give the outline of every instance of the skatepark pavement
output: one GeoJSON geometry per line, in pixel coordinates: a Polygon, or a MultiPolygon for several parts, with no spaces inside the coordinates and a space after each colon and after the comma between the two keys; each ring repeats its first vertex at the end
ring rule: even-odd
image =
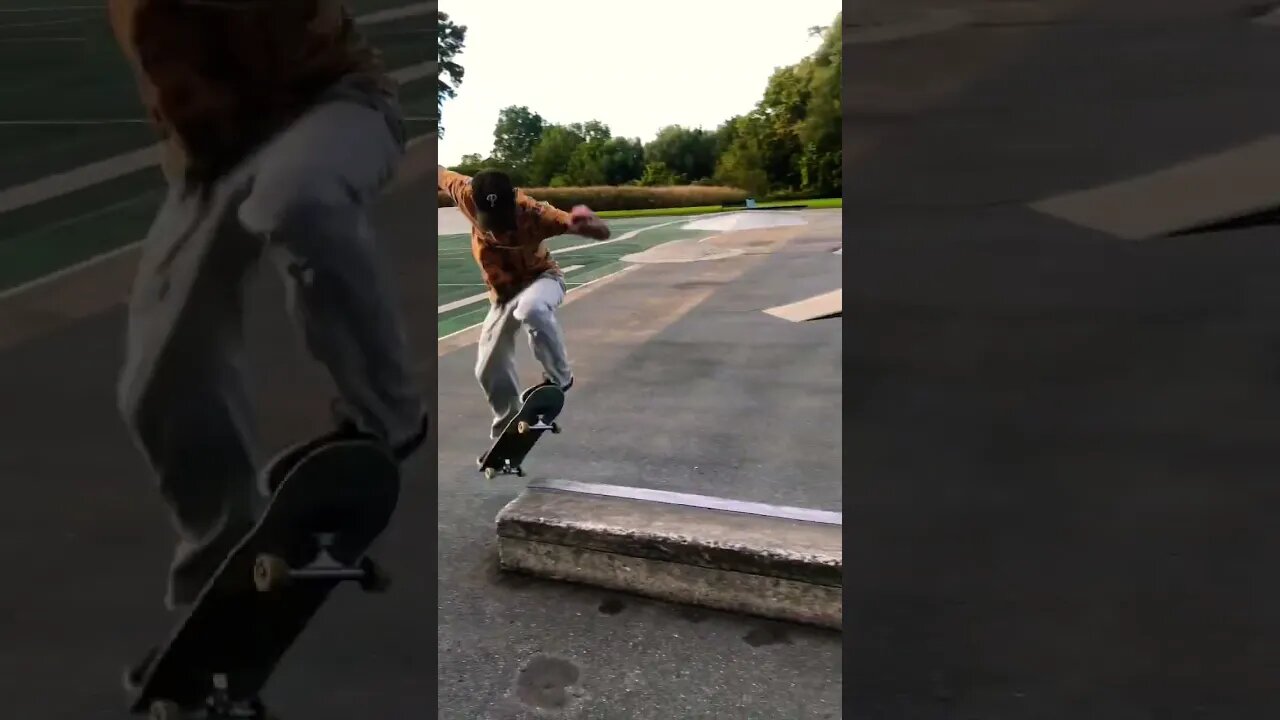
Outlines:
{"type": "MultiPolygon", "coordinates": [[[[794,324],[762,313],[762,309],[840,286],[840,269],[829,252],[839,243],[839,211],[808,212],[809,225],[774,230],[773,252],[691,263],[644,265],[566,303],[560,313],[576,378],[560,418],[563,433],[543,437],[523,465],[532,480],[553,478],[693,493],[826,510],[841,509],[840,322],[794,324]]],[[[841,635],[835,632],[658,602],[604,590],[497,572],[495,515],[525,487],[516,477],[486,481],[474,468],[474,457],[487,443],[488,412],[472,376],[474,345],[442,350],[440,361],[440,698],[443,718],[535,718],[538,702],[555,717],[636,719],[697,718],[841,718],[841,635]],[[542,677],[558,689],[552,698],[531,698],[524,683],[542,677]]],[[[522,352],[521,371],[531,383],[537,376],[530,353],[522,352]]]]}
{"type": "MultiPolygon", "coordinates": [[[[1280,244],[1275,224],[1181,237],[1131,240],[1038,212],[1033,203],[1083,188],[1103,187],[1256,142],[1280,126],[1274,69],[1280,66],[1275,30],[1250,22],[1245,2],[1170,0],[1162,2],[1092,2],[1053,23],[955,30],[910,41],[844,48],[860,89],[846,94],[845,137],[863,139],[844,174],[851,328],[846,404],[850,409],[846,572],[858,588],[846,595],[845,622],[858,643],[847,668],[849,717],[953,720],[957,718],[1260,718],[1280,715],[1280,586],[1268,566],[1280,550],[1277,423],[1280,334],[1280,244]],[[942,57],[991,59],[983,66],[939,62],[942,57]]],[[[1183,212],[1172,197],[1153,194],[1144,200],[1146,215],[1183,212]]]]}
{"type": "MultiPolygon", "coordinates": [[[[116,414],[114,387],[123,352],[124,303],[134,271],[131,252],[0,302],[17,324],[0,329],[0,434],[3,438],[0,471],[11,497],[0,511],[0,558],[15,579],[0,599],[0,697],[11,716],[59,720],[127,717],[119,673],[168,632],[172,621],[163,608],[164,580],[175,536],[154,484],[116,414]]],[[[397,515],[373,553],[394,575],[391,593],[368,597],[349,587],[338,590],[282,664],[265,693],[267,701],[283,716],[330,720],[370,717],[404,718],[429,716],[435,702],[426,684],[435,673],[436,651],[432,644],[434,589],[432,573],[435,455],[430,443],[404,466],[404,486],[397,515]]],[[[313,436],[326,428],[331,385],[306,355],[286,320],[281,287],[268,267],[251,286],[247,334],[248,362],[263,441],[262,457],[291,442],[313,436]]],[[[434,387],[435,258],[429,240],[432,218],[418,199],[431,191],[412,185],[382,199],[374,218],[399,272],[399,292],[410,311],[409,345],[417,350],[419,378],[424,387],[434,387]]]]}
{"type": "MultiPolygon", "coordinates": [[[[432,196],[424,174],[383,199],[374,217],[405,303],[418,376],[424,387],[435,388],[439,362],[441,407],[431,409],[445,452],[430,445],[407,463],[400,510],[373,554],[393,574],[392,592],[376,597],[341,588],[285,659],[265,695],[281,715],[319,720],[431,717],[435,703],[428,683],[437,676],[442,719],[516,718],[840,718],[840,635],[835,632],[670,605],[593,589],[496,573],[494,516],[521,487],[504,481],[485,482],[472,463],[486,443],[487,413],[471,372],[471,347],[433,353],[437,294],[431,218],[420,199],[432,196]]],[[[759,310],[828,290],[840,280],[829,251],[840,242],[838,211],[792,232],[776,252],[702,263],[645,267],[584,291],[562,310],[580,380],[569,395],[564,434],[542,441],[525,464],[532,477],[556,475],[826,509],[840,508],[840,326],[783,322],[759,310]]],[[[0,694],[12,716],[51,720],[126,717],[118,672],[171,627],[161,602],[173,536],[155,487],[116,415],[114,394],[123,341],[123,305],[133,273],[132,252],[0,300],[10,324],[0,330],[0,436],[5,438],[0,464],[11,497],[0,512],[0,559],[16,581],[0,599],[0,694]]],[[[250,287],[249,364],[264,454],[325,429],[331,392],[325,374],[306,358],[286,320],[280,286],[266,269],[250,287]]]]}

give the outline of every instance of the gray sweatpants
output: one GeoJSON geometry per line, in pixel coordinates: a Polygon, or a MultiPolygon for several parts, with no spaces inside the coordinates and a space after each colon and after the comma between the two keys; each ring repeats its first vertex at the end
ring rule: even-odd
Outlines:
{"type": "Polygon", "coordinates": [[[525,326],[534,356],[541,364],[548,379],[562,386],[568,383],[572,376],[563,337],[554,311],[565,298],[566,288],[562,278],[546,273],[506,303],[492,305],[482,327],[475,373],[494,415],[490,438],[496,439],[519,410],[521,390],[515,362],[516,332],[521,325],[525,326]]]}
{"type": "Polygon", "coordinates": [[[310,353],[327,368],[357,425],[396,444],[413,437],[421,427],[422,402],[411,382],[402,323],[377,256],[365,206],[390,178],[403,150],[403,133],[394,101],[340,82],[326,99],[229,173],[206,198],[184,192],[181,178],[170,178],[170,190],[143,244],[141,260],[129,304],[126,359],[118,386],[119,409],[156,475],[179,535],[165,602],[171,607],[190,604],[231,548],[253,524],[263,502],[251,410],[243,377],[243,291],[249,274],[265,254],[273,260],[287,286],[289,309],[310,353]]]}

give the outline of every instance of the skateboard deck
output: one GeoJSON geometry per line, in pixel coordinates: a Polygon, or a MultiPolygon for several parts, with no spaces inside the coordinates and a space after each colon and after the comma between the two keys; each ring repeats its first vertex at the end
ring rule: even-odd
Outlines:
{"type": "Polygon", "coordinates": [[[562,390],[554,385],[537,386],[529,392],[516,416],[510,421],[479,462],[479,468],[490,480],[497,474],[513,474],[524,477],[522,462],[544,432],[560,433],[561,428],[555,421],[563,408],[565,398],[562,390]]]}
{"type": "Polygon", "coordinates": [[[312,444],[286,472],[274,473],[269,482],[270,501],[257,523],[230,553],[199,595],[187,616],[179,623],[136,687],[125,684],[132,691],[131,708],[134,713],[149,712],[153,720],[174,720],[178,718],[269,717],[257,697],[275,667],[338,583],[355,580],[368,592],[385,591],[389,579],[364,552],[387,526],[398,500],[400,486],[399,465],[384,446],[369,439],[342,439],[312,444]]]}

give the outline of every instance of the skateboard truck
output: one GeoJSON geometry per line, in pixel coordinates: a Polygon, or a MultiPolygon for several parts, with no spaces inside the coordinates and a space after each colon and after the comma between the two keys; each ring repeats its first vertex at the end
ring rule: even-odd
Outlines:
{"type": "Polygon", "coordinates": [[[484,468],[484,472],[486,479],[493,479],[499,473],[506,475],[514,474],[518,477],[524,477],[525,473],[520,465],[513,466],[508,459],[504,458],[503,463],[501,468],[488,467],[484,468]]]}
{"type": "Polygon", "coordinates": [[[261,592],[269,592],[281,589],[297,581],[335,580],[339,582],[358,581],[362,589],[368,592],[385,592],[391,580],[383,569],[367,556],[362,558],[354,565],[347,565],[336,559],[331,552],[336,537],[335,533],[320,533],[315,536],[319,549],[314,559],[308,564],[300,568],[292,568],[285,559],[269,553],[259,554],[254,565],[254,586],[261,592]]]}
{"type": "Polygon", "coordinates": [[[231,700],[227,675],[222,673],[214,673],[211,679],[212,691],[199,714],[191,714],[176,703],[168,700],[157,700],[151,704],[149,714],[150,720],[186,720],[199,717],[232,720],[242,719],[249,720],[270,720],[272,716],[268,714],[259,700],[231,700]]]}
{"type": "MultiPolygon", "coordinates": [[[[549,430],[554,434],[559,434],[562,429],[555,421],[549,423],[545,421],[545,415],[539,413],[533,423],[521,420],[516,423],[516,432],[522,435],[534,430],[541,431],[549,430]]],[[[492,479],[499,473],[506,475],[514,474],[518,477],[524,477],[525,473],[520,465],[511,465],[510,460],[504,458],[501,468],[488,467],[484,468],[485,479],[492,479]]]]}
{"type": "Polygon", "coordinates": [[[516,429],[519,434],[523,434],[533,430],[549,430],[554,434],[558,434],[562,431],[560,427],[555,421],[548,423],[544,421],[545,415],[540,413],[536,416],[536,420],[532,424],[526,421],[522,420],[517,423],[516,429]]]}
{"type": "Polygon", "coordinates": [[[558,435],[562,429],[555,421],[564,405],[563,390],[554,385],[544,384],[530,388],[521,395],[521,405],[515,416],[506,423],[489,448],[478,460],[478,469],[482,471],[487,479],[492,479],[499,474],[525,476],[521,463],[542,433],[548,431],[558,435]]]}

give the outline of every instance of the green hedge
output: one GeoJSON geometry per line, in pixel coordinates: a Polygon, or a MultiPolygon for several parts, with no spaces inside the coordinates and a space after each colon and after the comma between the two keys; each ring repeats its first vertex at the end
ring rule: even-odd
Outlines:
{"type": "MultiPolygon", "coordinates": [[[[531,188],[523,189],[525,193],[534,198],[566,211],[579,204],[586,205],[595,210],[630,210],[693,207],[742,203],[749,197],[746,191],[730,187],[682,185],[661,187],[617,186],[543,188],[531,188]]],[[[453,202],[442,192],[438,192],[438,207],[451,207],[453,202]]]]}

